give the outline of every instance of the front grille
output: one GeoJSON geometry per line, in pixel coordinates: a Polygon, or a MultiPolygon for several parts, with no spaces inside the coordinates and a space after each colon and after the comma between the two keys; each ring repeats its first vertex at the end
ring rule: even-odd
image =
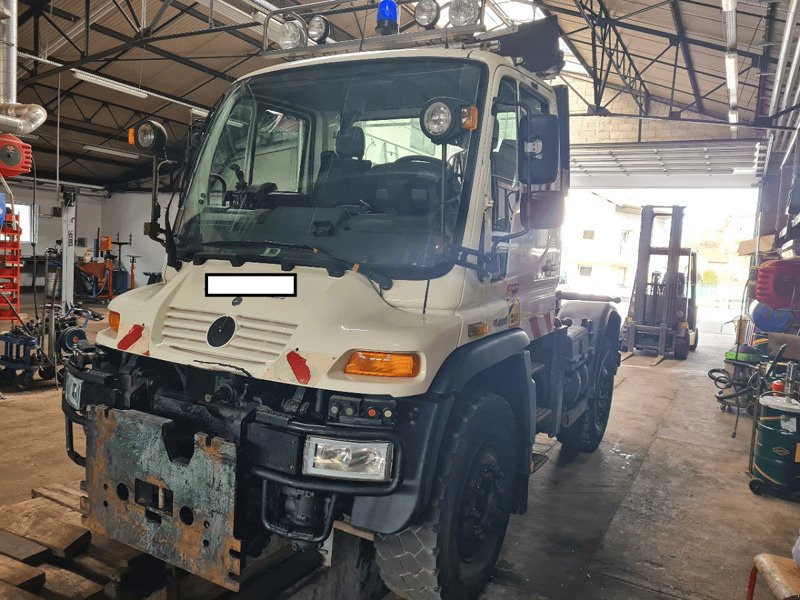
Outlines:
{"type": "Polygon", "coordinates": [[[273,362],[279,357],[287,345],[297,326],[294,324],[247,316],[234,316],[236,323],[236,330],[231,340],[220,348],[212,348],[207,341],[207,332],[212,323],[222,315],[215,312],[189,309],[169,308],[161,332],[162,342],[171,349],[192,354],[203,360],[214,362],[232,362],[243,366],[260,367],[273,362]]]}

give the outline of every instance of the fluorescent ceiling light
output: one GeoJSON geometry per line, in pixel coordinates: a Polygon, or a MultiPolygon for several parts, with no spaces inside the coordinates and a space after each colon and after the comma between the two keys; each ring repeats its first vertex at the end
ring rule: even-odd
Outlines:
{"type": "Polygon", "coordinates": [[[728,114],[728,119],[730,124],[738,124],[739,120],[739,115],[738,110],[730,110],[728,114]]]}
{"type": "Polygon", "coordinates": [[[194,107],[190,109],[190,112],[192,116],[204,119],[208,117],[209,113],[209,111],[204,109],[194,107]]]}
{"type": "Polygon", "coordinates": [[[738,56],[736,52],[727,52],[725,55],[725,61],[726,83],[729,91],[736,91],[738,87],[738,56]]]}
{"type": "Polygon", "coordinates": [[[130,159],[138,159],[142,157],[137,154],[122,151],[111,148],[104,147],[91,145],[84,145],[82,149],[92,152],[104,154],[130,159]]]}
{"type": "Polygon", "coordinates": [[[104,87],[144,99],[149,97],[148,93],[140,89],[130,85],[118,82],[99,76],[76,69],[70,69],[74,72],[75,77],[83,81],[104,87]]]}

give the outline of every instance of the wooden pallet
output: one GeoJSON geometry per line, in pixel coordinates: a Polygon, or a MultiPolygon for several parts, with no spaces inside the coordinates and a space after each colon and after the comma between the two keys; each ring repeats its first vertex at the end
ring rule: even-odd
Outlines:
{"type": "MultiPolygon", "coordinates": [[[[168,597],[166,591],[169,569],[162,561],[104,536],[92,533],[82,525],[80,506],[80,492],[58,484],[53,484],[34,489],[30,500],[0,507],[0,600],[27,600],[44,598],[50,600],[91,600],[100,599],[123,600],[155,600],[168,597]]],[[[194,576],[185,576],[180,579],[181,597],[196,600],[213,600],[227,596],[227,591],[194,576]]]]}

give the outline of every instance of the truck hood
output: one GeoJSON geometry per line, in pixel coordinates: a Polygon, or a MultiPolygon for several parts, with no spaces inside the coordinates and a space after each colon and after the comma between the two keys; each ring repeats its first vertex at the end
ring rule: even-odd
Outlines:
{"type": "MultiPolygon", "coordinates": [[[[458,314],[436,315],[407,312],[387,305],[370,281],[361,275],[349,271],[340,277],[331,277],[323,268],[297,267],[297,297],[205,297],[205,278],[207,274],[232,273],[230,262],[208,261],[202,265],[186,264],[169,282],[145,286],[116,297],[108,308],[121,314],[118,332],[109,328],[98,333],[97,341],[100,345],[179,364],[237,373],[261,379],[345,392],[407,396],[424,393],[444,360],[457,347],[462,324],[458,314]],[[417,352],[422,357],[419,376],[411,378],[390,378],[345,375],[344,367],[352,352],[358,350],[417,352]],[[230,317],[234,324],[233,336],[223,345],[214,348],[207,339],[209,327],[222,317],[230,317]]],[[[280,273],[279,264],[246,264],[235,269],[236,274],[280,273]]]]}

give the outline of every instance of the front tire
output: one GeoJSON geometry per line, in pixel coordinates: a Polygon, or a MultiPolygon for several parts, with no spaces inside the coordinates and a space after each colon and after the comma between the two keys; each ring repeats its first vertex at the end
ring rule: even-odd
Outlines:
{"type": "Polygon", "coordinates": [[[589,399],[587,409],[576,421],[566,428],[562,428],[556,437],[567,451],[589,453],[594,452],[599,446],[604,436],[610,414],[614,385],[614,379],[619,363],[619,352],[612,341],[606,338],[599,348],[599,360],[595,380],[595,390],[593,396],[589,399]]]}
{"type": "Polygon", "coordinates": [[[375,536],[378,566],[385,583],[393,592],[409,600],[466,600],[477,597],[489,579],[503,542],[511,510],[516,466],[515,462],[514,419],[510,408],[502,397],[487,391],[476,389],[464,393],[458,400],[444,437],[433,485],[431,502],[422,521],[395,534],[375,536]]]}

